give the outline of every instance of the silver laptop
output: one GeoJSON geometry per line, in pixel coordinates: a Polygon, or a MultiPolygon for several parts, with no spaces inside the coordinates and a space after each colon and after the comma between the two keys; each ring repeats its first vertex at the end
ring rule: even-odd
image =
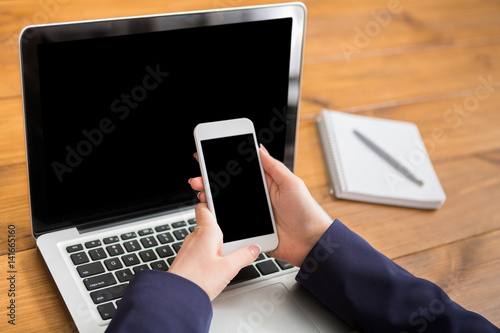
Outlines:
{"type": "MultiPolygon", "coordinates": [[[[106,329],[133,274],[142,269],[168,270],[185,236],[194,230],[196,223],[193,207],[199,201],[186,180],[201,173],[192,155],[195,151],[193,130],[197,123],[243,117],[252,119],[259,139],[272,154],[293,170],[296,146],[302,58],[306,10],[300,3],[274,5],[32,26],[24,28],[19,39],[32,230],[41,253],[72,317],[81,332],[101,332],[106,329]]],[[[214,303],[212,332],[348,332],[348,328],[295,282],[297,268],[262,254],[253,264],[243,269],[214,303]]]]}

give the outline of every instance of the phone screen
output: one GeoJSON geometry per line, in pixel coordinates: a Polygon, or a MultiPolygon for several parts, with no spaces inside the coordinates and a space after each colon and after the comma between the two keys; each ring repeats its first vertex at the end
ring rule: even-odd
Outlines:
{"type": "Polygon", "coordinates": [[[252,133],[200,141],[202,148],[216,217],[219,225],[224,235],[224,243],[273,233],[273,226],[258,158],[258,152],[252,133]]]}

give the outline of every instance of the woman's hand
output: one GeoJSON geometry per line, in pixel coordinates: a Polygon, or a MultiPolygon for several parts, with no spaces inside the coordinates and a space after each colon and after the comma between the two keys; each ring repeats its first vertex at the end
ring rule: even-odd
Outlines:
{"type": "Polygon", "coordinates": [[[194,231],[186,237],[178,254],[169,270],[169,272],[183,277],[195,283],[205,291],[212,301],[223,290],[239,271],[242,268],[250,264],[256,259],[260,252],[260,248],[254,245],[239,249],[225,256],[222,256],[222,233],[206,203],[199,203],[195,209],[197,225],[194,231]]]}
{"type": "MultiPolygon", "coordinates": [[[[261,147],[259,151],[273,208],[279,240],[278,248],[268,254],[278,259],[286,261],[296,266],[300,266],[312,248],[328,228],[331,221],[326,220],[302,180],[293,174],[284,164],[270,156],[265,148],[261,147]]],[[[188,180],[194,190],[201,191],[198,196],[202,202],[206,202],[202,178],[198,177],[188,180]]]]}

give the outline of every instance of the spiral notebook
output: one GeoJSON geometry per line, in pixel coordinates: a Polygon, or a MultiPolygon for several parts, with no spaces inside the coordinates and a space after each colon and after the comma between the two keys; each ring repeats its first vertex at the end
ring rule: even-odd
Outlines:
{"type": "Polygon", "coordinates": [[[446,196],[433,167],[418,129],[414,123],[369,117],[328,110],[322,110],[316,118],[331,186],[331,192],[336,198],[425,209],[437,209],[444,203],[446,196]],[[420,180],[422,184],[418,184],[390,163],[359,137],[355,132],[361,133],[375,145],[380,148],[403,168],[420,180]]]}

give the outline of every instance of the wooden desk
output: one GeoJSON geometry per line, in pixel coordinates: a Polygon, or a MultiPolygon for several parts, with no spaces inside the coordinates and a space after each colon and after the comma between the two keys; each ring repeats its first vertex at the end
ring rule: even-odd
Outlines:
{"type": "MultiPolygon", "coordinates": [[[[313,195],[332,217],[338,218],[382,252],[416,275],[436,282],[455,300],[466,308],[480,313],[499,327],[500,319],[500,2],[492,0],[418,0],[376,0],[354,1],[306,0],[308,18],[300,122],[297,174],[304,179],[313,195]],[[418,125],[436,170],[448,197],[443,207],[434,212],[337,200],[329,196],[326,175],[313,117],[323,107],[378,117],[410,121],[418,125]]],[[[194,0],[176,1],[154,0],[133,1],[123,0],[98,1],[58,0],[17,0],[0,3],[0,133],[0,306],[0,331],[49,332],[68,332],[75,330],[37,251],[30,230],[17,43],[17,37],[22,27],[27,24],[78,20],[260,4],[274,0],[194,0]],[[15,226],[16,246],[15,265],[16,327],[7,324],[8,262],[6,241],[9,225],[15,226]]]]}

